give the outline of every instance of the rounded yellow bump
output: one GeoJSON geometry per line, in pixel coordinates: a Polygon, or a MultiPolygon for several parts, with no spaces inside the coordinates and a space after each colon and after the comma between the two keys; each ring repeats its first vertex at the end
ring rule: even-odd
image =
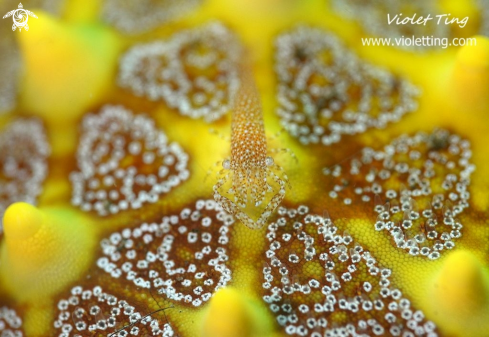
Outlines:
{"type": "Polygon", "coordinates": [[[489,322],[485,319],[489,313],[489,275],[481,263],[471,252],[464,250],[458,250],[451,253],[446,259],[437,275],[432,283],[432,291],[433,297],[430,303],[432,315],[433,319],[442,327],[446,329],[445,332],[457,335],[461,333],[466,333],[472,336],[479,336],[481,331],[489,331],[489,322]]]}
{"type": "Polygon", "coordinates": [[[67,121],[76,120],[86,109],[99,101],[111,88],[115,74],[118,54],[120,49],[119,40],[111,31],[99,25],[84,23],[69,24],[60,21],[39,10],[37,10],[38,19],[29,20],[30,31],[25,34],[15,34],[18,39],[24,63],[25,72],[21,88],[21,103],[26,110],[45,118],[48,122],[62,124],[67,121]]]}
{"type": "Polygon", "coordinates": [[[473,38],[476,39],[476,45],[467,45],[461,48],[457,56],[457,61],[459,65],[464,67],[469,70],[489,71],[489,38],[482,36],[477,36],[473,38]]]}
{"type": "Polygon", "coordinates": [[[449,255],[442,268],[435,283],[435,294],[441,306],[446,310],[455,314],[470,315],[486,305],[489,299],[489,284],[481,264],[473,254],[463,250],[459,250],[449,255]]]}
{"type": "Polygon", "coordinates": [[[37,233],[41,226],[42,222],[42,213],[35,207],[27,203],[19,202],[9,206],[5,212],[3,219],[4,234],[7,240],[23,240],[33,236],[37,233]]]}
{"type": "Polygon", "coordinates": [[[452,74],[452,80],[450,81],[451,89],[450,93],[455,97],[459,108],[463,108],[466,111],[482,111],[487,113],[489,106],[489,38],[481,36],[475,36],[475,44],[465,46],[460,49],[457,55],[452,74]]]}
{"type": "Polygon", "coordinates": [[[82,19],[70,24],[58,20],[41,11],[37,10],[38,19],[29,20],[30,30],[25,34],[15,34],[18,39],[24,63],[24,73],[20,88],[20,105],[24,110],[43,118],[51,132],[50,138],[54,155],[71,153],[75,150],[77,140],[76,135],[70,128],[66,128],[66,123],[78,121],[81,115],[90,107],[97,104],[112,88],[117,66],[117,60],[120,49],[120,42],[113,32],[99,25],[84,23],[82,19]]]}
{"type": "Polygon", "coordinates": [[[4,240],[0,247],[0,281],[11,296],[20,301],[33,301],[39,298],[52,295],[69,284],[79,279],[86,270],[92,260],[95,243],[95,234],[91,223],[85,216],[66,209],[40,209],[25,203],[15,203],[8,208],[4,217],[4,240]]]}
{"type": "Polygon", "coordinates": [[[224,288],[219,290],[218,290],[211,300],[204,324],[204,331],[203,336],[210,337],[246,337],[252,335],[251,326],[251,318],[249,314],[244,300],[238,291],[232,288],[224,288]]]}
{"type": "Polygon", "coordinates": [[[201,336],[206,337],[252,337],[271,336],[273,328],[273,319],[267,310],[263,305],[263,301],[254,298],[250,298],[241,291],[231,287],[228,287],[219,289],[211,299],[208,308],[204,314],[203,318],[202,331],[201,336]]]}

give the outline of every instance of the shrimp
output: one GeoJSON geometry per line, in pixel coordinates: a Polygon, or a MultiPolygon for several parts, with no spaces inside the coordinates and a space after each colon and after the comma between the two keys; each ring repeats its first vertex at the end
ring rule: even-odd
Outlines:
{"type": "Polygon", "coordinates": [[[267,142],[260,98],[250,68],[242,64],[240,68],[240,87],[235,96],[231,126],[231,157],[222,161],[222,167],[217,182],[213,187],[215,200],[224,210],[234,216],[251,229],[258,229],[264,226],[271,215],[284,199],[288,182],[288,178],[283,169],[275,163],[273,158],[268,155],[267,142]],[[225,193],[226,185],[231,185],[225,193]]]}

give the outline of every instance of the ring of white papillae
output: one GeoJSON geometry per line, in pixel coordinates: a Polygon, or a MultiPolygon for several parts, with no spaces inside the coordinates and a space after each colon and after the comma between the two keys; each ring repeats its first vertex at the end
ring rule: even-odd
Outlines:
{"type": "Polygon", "coordinates": [[[58,301],[57,308],[59,313],[54,323],[54,327],[58,337],[92,336],[96,332],[107,334],[115,337],[140,336],[155,336],[170,337],[174,336],[174,331],[169,323],[161,324],[159,320],[146,313],[141,313],[133,306],[125,300],[120,299],[113,295],[105,292],[100,286],[96,286],[92,289],[85,289],[81,286],[75,286],[67,297],[58,301]]]}
{"type": "Polygon", "coordinates": [[[422,312],[411,307],[409,300],[403,297],[402,292],[391,284],[391,270],[379,267],[375,257],[354,241],[348,233],[339,234],[338,229],[329,218],[311,214],[306,206],[289,209],[280,206],[276,219],[270,223],[266,237],[269,242],[269,248],[265,254],[267,262],[263,270],[263,298],[279,323],[288,335],[317,337],[330,336],[383,335],[400,336],[436,336],[435,325],[431,322],[425,320],[422,312]]]}
{"type": "Polygon", "coordinates": [[[220,118],[231,110],[235,95],[239,87],[238,62],[241,55],[241,49],[238,38],[221,23],[215,22],[193,29],[181,31],[172,36],[170,40],[138,45],[129,50],[121,59],[118,80],[120,86],[131,90],[135,95],[144,96],[152,100],[162,100],[171,108],[177,110],[183,115],[193,118],[202,118],[207,122],[212,122],[220,118]]]}
{"type": "Polygon", "coordinates": [[[326,146],[339,142],[344,135],[353,135],[363,133],[371,128],[382,129],[390,123],[399,121],[404,115],[417,109],[418,88],[386,71],[366,63],[351,52],[332,34],[319,29],[300,26],[279,36],[276,40],[275,69],[278,79],[277,100],[279,104],[277,112],[285,129],[302,144],[322,144],[326,146]],[[359,91],[358,97],[350,93],[359,91]]]}
{"type": "Polygon", "coordinates": [[[231,272],[227,265],[228,258],[227,247],[229,240],[229,228],[234,222],[233,218],[222,210],[214,200],[199,200],[192,209],[188,208],[183,209],[179,215],[165,216],[160,223],[146,223],[134,229],[127,229],[113,234],[107,239],[102,240],[101,244],[104,256],[98,259],[97,266],[114,277],[137,287],[155,289],[172,300],[179,301],[197,307],[208,301],[214,292],[228,284],[231,279],[231,272]]]}
{"type": "Polygon", "coordinates": [[[420,132],[412,136],[403,135],[380,149],[364,148],[360,155],[343,164],[324,170],[325,174],[333,177],[334,185],[329,192],[330,198],[342,200],[345,205],[357,205],[361,203],[373,204],[374,211],[377,215],[377,220],[374,224],[376,231],[386,231],[394,240],[396,246],[407,251],[411,255],[420,255],[432,260],[438,259],[443,251],[453,249],[456,241],[462,236],[461,214],[470,206],[470,177],[476,166],[470,162],[472,154],[470,143],[458,135],[439,129],[429,133],[420,132]],[[397,185],[402,187],[396,189],[391,187],[397,185]]]}
{"type": "Polygon", "coordinates": [[[139,209],[144,203],[156,203],[160,196],[165,194],[189,178],[190,174],[187,168],[188,154],[175,142],[169,143],[166,134],[161,130],[157,129],[152,119],[141,115],[134,115],[128,110],[120,106],[105,106],[99,114],[86,116],[83,121],[83,128],[77,154],[79,171],[72,173],[70,177],[73,189],[72,204],[78,206],[85,211],[95,211],[102,216],[113,214],[129,209],[139,209]]]}

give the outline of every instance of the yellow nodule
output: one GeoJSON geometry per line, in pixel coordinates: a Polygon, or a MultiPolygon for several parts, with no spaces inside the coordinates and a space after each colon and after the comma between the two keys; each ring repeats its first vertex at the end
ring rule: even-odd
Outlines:
{"type": "Polygon", "coordinates": [[[446,311],[450,311],[454,313],[469,315],[474,312],[487,305],[489,298],[489,285],[488,281],[485,277],[481,263],[469,252],[461,250],[450,254],[444,264],[436,281],[436,296],[440,304],[446,311]]]}
{"type": "Polygon", "coordinates": [[[269,324],[269,318],[265,310],[259,305],[239,291],[231,287],[227,287],[221,289],[216,292],[210,301],[209,306],[204,316],[202,332],[202,336],[207,337],[247,337],[270,336],[272,328],[269,324]]]}
{"type": "Polygon", "coordinates": [[[117,68],[117,60],[120,49],[119,41],[115,34],[102,26],[83,22],[71,24],[60,21],[37,9],[36,13],[38,17],[29,20],[30,30],[25,34],[15,34],[18,39],[24,66],[20,95],[20,104],[22,109],[43,118],[53,132],[51,136],[53,140],[53,153],[57,153],[59,148],[64,148],[63,153],[69,152],[73,148],[65,149],[70,145],[74,148],[75,137],[67,131],[65,126],[67,122],[76,121],[90,107],[96,104],[111,90],[117,68]]]}
{"type": "Polygon", "coordinates": [[[476,39],[476,45],[467,45],[461,48],[457,56],[457,62],[462,66],[466,67],[467,71],[469,69],[483,71],[489,71],[489,38],[482,36],[477,36],[473,38],[476,39]]]}
{"type": "Polygon", "coordinates": [[[487,111],[489,104],[489,38],[481,36],[475,36],[475,44],[465,46],[460,49],[457,55],[452,74],[451,88],[451,92],[458,101],[458,105],[468,111],[487,111]]]}
{"type": "Polygon", "coordinates": [[[27,203],[19,202],[8,207],[4,215],[3,222],[4,230],[6,238],[11,241],[18,240],[24,240],[35,235],[42,225],[42,213],[35,207],[27,203]]]}
{"type": "Polygon", "coordinates": [[[52,209],[42,210],[26,203],[19,202],[12,205],[6,210],[3,220],[4,232],[4,241],[0,249],[0,280],[12,296],[20,301],[31,301],[37,298],[51,295],[81,277],[82,273],[86,271],[92,258],[95,240],[92,226],[85,216],[65,209],[52,209]]]}
{"type": "Polygon", "coordinates": [[[246,307],[244,300],[238,292],[231,288],[225,288],[219,290],[213,297],[210,302],[210,304],[204,324],[204,336],[209,337],[244,337],[251,336],[251,319],[246,307]]]}
{"type": "Polygon", "coordinates": [[[489,275],[481,263],[471,252],[464,250],[458,250],[451,253],[446,259],[441,269],[433,281],[431,290],[434,297],[430,300],[431,310],[433,313],[433,318],[451,334],[467,333],[472,336],[479,336],[482,331],[489,331],[489,322],[485,319],[489,313],[489,275]],[[468,326],[473,327],[473,331],[464,331],[468,326]]]}

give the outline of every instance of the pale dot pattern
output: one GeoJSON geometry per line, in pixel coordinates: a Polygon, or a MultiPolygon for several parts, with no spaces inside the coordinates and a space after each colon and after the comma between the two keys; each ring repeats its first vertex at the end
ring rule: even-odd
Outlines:
{"type": "Polygon", "coordinates": [[[169,40],[138,45],[129,50],[121,59],[118,81],[120,86],[130,89],[133,93],[139,96],[144,96],[152,100],[163,100],[170,108],[178,110],[180,114],[194,118],[203,118],[207,123],[218,119],[230,110],[234,95],[239,85],[237,62],[240,55],[240,45],[238,39],[230,30],[220,23],[215,22],[194,29],[181,31],[172,36],[169,40]]]}
{"type": "MultiPolygon", "coordinates": [[[[393,39],[403,36],[410,37],[434,36],[440,38],[447,38],[451,36],[450,25],[436,24],[437,19],[435,15],[446,13],[440,11],[436,1],[430,0],[415,0],[407,2],[392,0],[375,1],[369,0],[364,1],[360,0],[333,0],[332,5],[334,10],[346,17],[358,21],[367,32],[374,35],[393,39]],[[400,20],[411,16],[416,13],[416,18],[430,16],[434,19],[425,25],[409,24],[395,24],[395,20],[391,25],[387,24],[387,14],[390,14],[391,19],[397,14],[402,14],[400,20]]],[[[398,46],[401,48],[412,49],[421,47],[398,46]]]]}
{"type": "Polygon", "coordinates": [[[364,148],[359,155],[343,165],[338,165],[325,169],[324,173],[334,178],[334,185],[328,194],[334,199],[353,200],[357,203],[367,203],[373,207],[372,213],[377,215],[375,229],[389,234],[398,248],[406,250],[409,254],[423,256],[432,260],[439,258],[443,250],[454,249],[456,240],[462,236],[462,226],[460,216],[469,205],[469,194],[470,177],[476,166],[470,162],[472,154],[469,141],[445,130],[436,130],[429,134],[420,132],[413,136],[403,135],[381,149],[364,148]]]}
{"type": "Polygon", "coordinates": [[[231,271],[226,265],[229,259],[228,252],[230,226],[234,223],[233,217],[224,212],[214,200],[198,200],[193,208],[184,208],[178,215],[166,216],[159,223],[145,223],[139,227],[114,233],[108,238],[103,240],[101,244],[104,256],[98,259],[97,266],[115,278],[139,288],[155,289],[171,300],[198,307],[208,301],[216,290],[227,285],[231,280],[231,271]]]}
{"type": "Polygon", "coordinates": [[[161,0],[157,1],[151,0],[126,0],[122,1],[116,0],[105,0],[103,6],[102,19],[112,25],[121,32],[126,34],[133,35],[143,33],[154,29],[161,25],[185,15],[197,7],[203,0],[161,0]]]}
{"type": "Polygon", "coordinates": [[[137,209],[146,203],[155,203],[159,198],[188,179],[190,174],[187,168],[188,156],[176,141],[169,143],[167,137],[164,132],[156,128],[152,119],[142,115],[134,115],[128,110],[120,106],[105,106],[99,114],[86,116],[83,121],[81,138],[79,143],[77,155],[79,172],[73,172],[70,177],[73,189],[72,204],[79,207],[84,211],[95,211],[102,216],[110,214],[115,214],[128,209],[137,209]]]}
{"type": "Polygon", "coordinates": [[[18,119],[0,131],[0,233],[2,232],[1,219],[6,208],[11,204],[17,202],[25,202],[36,205],[38,197],[42,191],[42,185],[48,173],[48,167],[47,158],[50,153],[50,147],[47,141],[44,128],[41,122],[36,119],[18,119]]]}
{"type": "Polygon", "coordinates": [[[104,291],[100,286],[96,286],[92,289],[85,289],[80,286],[74,286],[67,298],[60,300],[57,304],[58,313],[54,325],[56,332],[55,336],[62,337],[89,337],[103,335],[114,337],[145,336],[154,336],[171,337],[175,336],[173,329],[169,323],[162,324],[158,319],[152,317],[151,313],[139,313],[136,308],[126,301],[104,291]]]}
{"type": "Polygon", "coordinates": [[[391,270],[380,266],[373,255],[353,240],[347,232],[341,233],[329,218],[311,214],[305,205],[289,209],[280,207],[275,221],[270,224],[266,236],[269,242],[269,248],[265,254],[268,262],[263,269],[263,298],[287,335],[319,337],[348,336],[401,336],[405,337],[424,336],[437,336],[435,323],[425,320],[423,312],[412,307],[409,300],[403,297],[402,292],[391,284],[391,270]]]}
{"type": "Polygon", "coordinates": [[[0,307],[0,337],[20,337],[24,336],[22,329],[22,319],[17,315],[15,311],[7,307],[3,306],[4,307],[0,307]]]}
{"type": "Polygon", "coordinates": [[[279,105],[277,112],[284,128],[302,144],[322,144],[326,146],[339,142],[344,135],[352,135],[364,133],[371,128],[382,129],[390,123],[399,121],[404,115],[417,109],[418,89],[406,81],[386,71],[364,62],[343,46],[335,36],[320,29],[300,26],[277,37],[276,42],[275,60],[276,64],[275,69],[278,79],[277,101],[279,105]]]}

